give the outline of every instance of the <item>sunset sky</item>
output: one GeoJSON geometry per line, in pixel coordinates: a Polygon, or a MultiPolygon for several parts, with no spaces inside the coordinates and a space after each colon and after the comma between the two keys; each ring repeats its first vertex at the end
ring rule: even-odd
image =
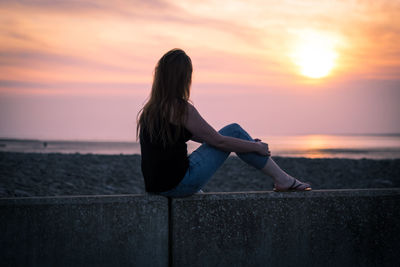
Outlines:
{"type": "Polygon", "coordinates": [[[137,1],[100,1],[46,0],[30,1],[0,0],[0,137],[44,139],[103,140],[135,140],[136,115],[149,94],[155,64],[164,53],[173,48],[183,48],[192,59],[194,70],[191,97],[194,104],[206,120],[217,129],[228,123],[237,122],[255,136],[278,134],[400,133],[400,0],[374,1],[250,1],[246,0],[234,1],[161,1],[157,0],[137,1]]]}

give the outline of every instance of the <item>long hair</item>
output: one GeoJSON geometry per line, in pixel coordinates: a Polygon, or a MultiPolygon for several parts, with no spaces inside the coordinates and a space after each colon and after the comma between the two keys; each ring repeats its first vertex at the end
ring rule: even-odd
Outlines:
{"type": "Polygon", "coordinates": [[[182,49],[172,49],[162,56],[155,68],[154,77],[150,97],[147,102],[137,115],[137,122],[136,137],[140,136],[145,129],[150,136],[150,140],[159,140],[165,146],[175,143],[179,137],[180,133],[184,130],[184,124],[187,112],[187,102],[189,101],[192,71],[192,63],[190,58],[182,49]],[[171,122],[178,127],[178,131],[172,131],[171,122]]]}

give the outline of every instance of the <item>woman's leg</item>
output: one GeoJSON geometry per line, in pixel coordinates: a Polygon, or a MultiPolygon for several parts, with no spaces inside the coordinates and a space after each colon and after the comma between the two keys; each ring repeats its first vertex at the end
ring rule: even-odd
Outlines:
{"type": "MultiPolygon", "coordinates": [[[[236,153],[238,157],[248,164],[256,168],[261,170],[266,164],[269,159],[269,156],[263,156],[258,154],[254,152],[255,153],[236,153]]],[[[222,135],[227,136],[233,137],[241,139],[250,141],[254,141],[254,139],[239,125],[235,123],[226,126],[219,131],[222,135]]]]}
{"type": "MultiPolygon", "coordinates": [[[[161,193],[161,195],[173,197],[182,197],[191,195],[197,192],[209,181],[212,176],[224,162],[231,152],[226,152],[204,143],[189,156],[189,168],[183,180],[179,183],[177,187],[169,191],[161,193]]],[[[280,185],[280,188],[284,188],[288,179],[288,175],[279,168],[274,161],[267,156],[263,156],[256,153],[237,153],[238,157],[250,165],[273,177],[275,183],[280,185]]],[[[241,128],[238,124],[234,123],[226,126],[218,132],[225,136],[229,136],[246,140],[254,141],[246,131],[241,128]]]]}
{"type": "Polygon", "coordinates": [[[161,195],[169,197],[183,197],[191,195],[198,192],[209,181],[212,176],[224,162],[230,153],[215,148],[203,142],[203,144],[189,155],[189,168],[186,173],[184,177],[177,187],[169,191],[160,193],[161,195]]]}
{"type": "Polygon", "coordinates": [[[304,190],[310,186],[309,184],[301,182],[288,174],[279,167],[272,158],[270,158],[267,163],[261,170],[264,173],[272,177],[274,181],[276,191],[277,190],[282,190],[282,191],[286,190],[290,188],[296,188],[296,190],[304,190]]]}
{"type": "MultiPolygon", "coordinates": [[[[223,151],[216,148],[205,143],[203,143],[199,148],[192,152],[189,158],[189,168],[185,176],[178,186],[171,190],[166,192],[162,192],[161,195],[173,197],[182,197],[194,194],[200,190],[210,179],[213,175],[229,156],[230,152],[223,151]]],[[[247,163],[261,170],[266,164],[268,157],[262,156],[255,153],[238,153],[238,156],[247,163]]],[[[223,128],[218,132],[225,136],[229,136],[249,140],[254,140],[237,124],[233,123],[223,128]]]]}
{"type": "MultiPolygon", "coordinates": [[[[272,177],[274,181],[275,187],[278,190],[285,190],[291,187],[299,190],[303,190],[311,185],[301,182],[296,179],[288,174],[279,167],[272,158],[259,155],[255,153],[236,153],[240,158],[247,163],[259,169],[264,173],[272,177]]],[[[246,131],[241,128],[238,124],[231,124],[221,129],[220,133],[224,135],[228,135],[234,137],[242,139],[254,141],[246,131]]]]}

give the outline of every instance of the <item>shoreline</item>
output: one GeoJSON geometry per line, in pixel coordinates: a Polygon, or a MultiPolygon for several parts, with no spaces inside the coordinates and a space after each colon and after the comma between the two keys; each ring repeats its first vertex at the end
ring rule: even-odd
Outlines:
{"type": "MultiPolygon", "coordinates": [[[[0,198],[12,197],[84,195],[139,194],[145,193],[140,166],[140,155],[134,154],[107,155],[97,154],[86,154],[38,153],[0,152],[0,198]]],[[[305,182],[311,183],[313,189],[353,189],[376,188],[389,188],[400,187],[400,159],[355,159],[333,158],[297,158],[272,156],[279,166],[289,174],[305,182]]],[[[202,190],[206,192],[270,191],[273,187],[272,179],[253,167],[247,165],[235,156],[230,156],[202,190]]]]}
{"type": "MultiPolygon", "coordinates": [[[[393,134],[391,135],[384,134],[380,135],[363,134],[359,135],[321,134],[306,134],[304,135],[281,135],[259,136],[263,140],[268,140],[273,156],[288,157],[325,158],[339,158],[360,159],[364,158],[375,159],[400,159],[400,135],[393,134]]],[[[125,154],[127,155],[140,154],[140,143],[133,141],[113,140],[77,140],[15,139],[0,139],[0,152],[7,152],[38,153],[55,153],[72,154],[76,153],[87,154],[97,154],[114,155],[125,154]]],[[[189,154],[200,146],[200,144],[190,140],[186,143],[189,154]]]]}

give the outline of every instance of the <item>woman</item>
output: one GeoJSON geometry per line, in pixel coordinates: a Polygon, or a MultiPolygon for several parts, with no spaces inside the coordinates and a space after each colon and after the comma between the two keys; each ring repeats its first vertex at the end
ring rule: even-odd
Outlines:
{"type": "Polygon", "coordinates": [[[193,105],[189,103],[192,69],[191,59],[181,49],[173,49],[165,54],[159,61],[155,69],[153,85],[150,98],[138,115],[138,121],[137,132],[140,138],[142,161],[141,165],[146,191],[170,197],[185,197],[201,191],[201,189],[223,163],[231,152],[236,152],[240,159],[257,168],[274,179],[275,186],[274,191],[311,191],[310,185],[299,181],[283,171],[273,160],[267,144],[258,139],[253,139],[237,124],[231,124],[223,128],[217,133],[202,117],[193,105]],[[188,157],[186,141],[192,140],[203,144],[188,157]]]}

